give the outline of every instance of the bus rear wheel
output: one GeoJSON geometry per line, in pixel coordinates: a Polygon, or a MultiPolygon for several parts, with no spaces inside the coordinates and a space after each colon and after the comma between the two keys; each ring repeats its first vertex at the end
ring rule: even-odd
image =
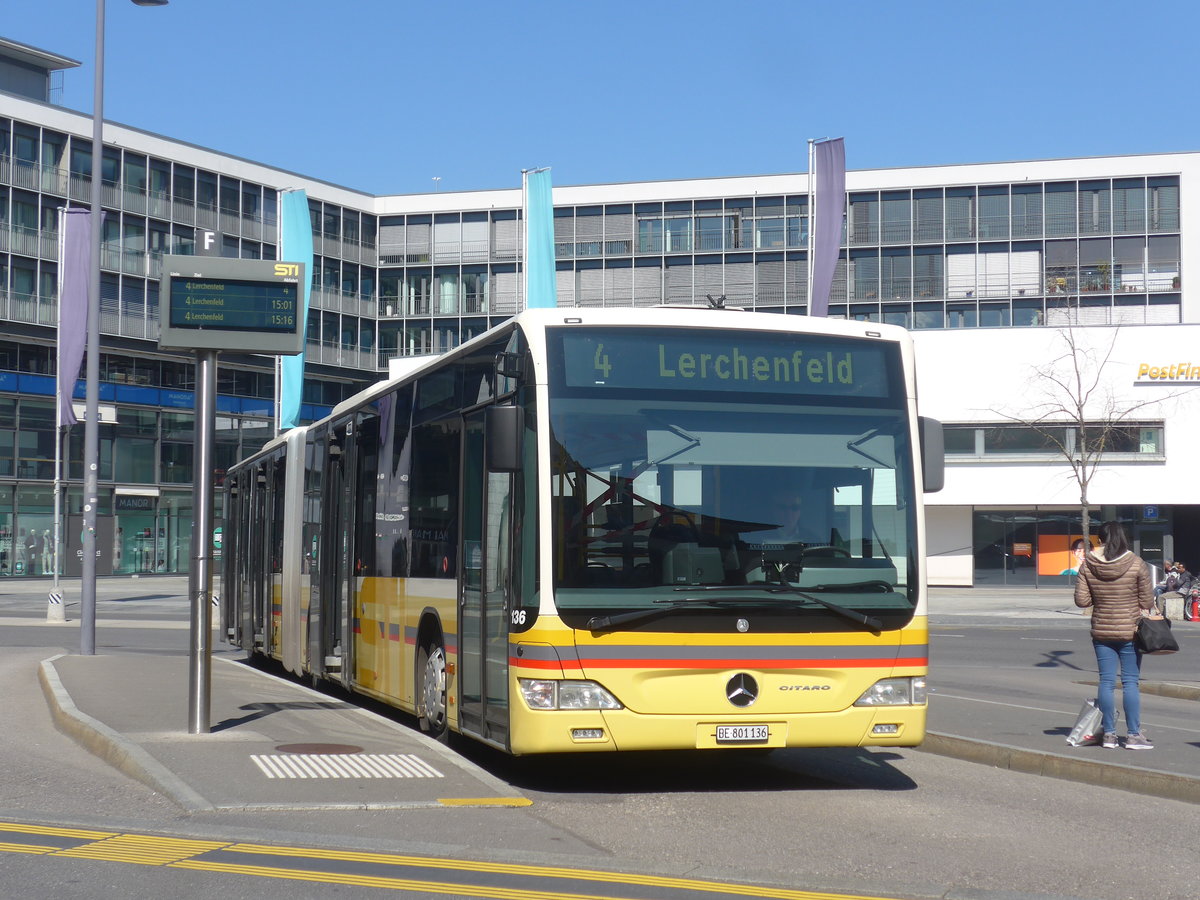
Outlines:
{"type": "Polygon", "coordinates": [[[444,648],[439,640],[434,639],[420,650],[417,660],[417,667],[419,679],[419,724],[422,730],[438,740],[444,742],[448,741],[446,661],[444,648]]]}

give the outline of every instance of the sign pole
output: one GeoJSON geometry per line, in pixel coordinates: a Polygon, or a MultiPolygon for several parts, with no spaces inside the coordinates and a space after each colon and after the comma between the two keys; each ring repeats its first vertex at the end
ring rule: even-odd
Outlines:
{"type": "Polygon", "coordinates": [[[192,556],[189,578],[189,591],[191,598],[191,628],[189,682],[189,734],[206,734],[210,732],[211,645],[212,631],[211,603],[213,571],[213,451],[214,447],[217,350],[196,350],[196,371],[195,442],[193,484],[194,524],[191,538],[192,556]]]}
{"type": "MultiPolygon", "coordinates": [[[[193,523],[189,577],[191,608],[189,670],[189,734],[210,733],[212,625],[214,562],[214,457],[218,352],[227,351],[282,355],[299,354],[303,349],[304,334],[302,306],[305,266],[300,263],[169,255],[163,256],[159,347],[192,350],[196,353],[195,435],[193,485],[193,523]]],[[[205,243],[215,246],[215,234],[206,233],[205,243]]]]}

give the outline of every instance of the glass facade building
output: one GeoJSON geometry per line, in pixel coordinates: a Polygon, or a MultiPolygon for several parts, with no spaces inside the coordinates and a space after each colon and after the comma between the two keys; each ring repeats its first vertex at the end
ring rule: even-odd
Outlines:
{"type": "MultiPolygon", "coordinates": [[[[445,351],[523,309],[520,189],[377,197],[111,123],[102,159],[92,160],[90,117],[54,105],[27,84],[0,81],[0,406],[0,573],[37,576],[47,571],[43,553],[29,536],[46,531],[54,471],[54,393],[61,209],[89,204],[92,178],[101,178],[104,209],[101,267],[101,517],[113,541],[99,572],[174,572],[186,569],[192,472],[192,361],[157,347],[162,256],[195,253],[199,234],[212,232],[223,256],[273,260],[279,253],[278,199],[284,190],[303,186],[308,196],[314,245],[302,420],[312,420],[388,371],[390,360],[445,351]]],[[[927,330],[1054,327],[1069,320],[1090,326],[1197,322],[1184,303],[1185,190],[1200,170],[1200,153],[849,172],[842,249],[834,280],[829,315],[927,330]]],[[[736,306],[782,314],[806,314],[810,199],[806,174],[556,187],[554,227],[560,307],[706,304],[710,295],[736,306]]],[[[274,436],[274,359],[223,353],[220,359],[216,467],[220,471],[274,436]]],[[[79,516],[81,426],[65,441],[66,516],[79,516]]],[[[73,62],[0,39],[0,56],[40,60],[48,76],[73,62]]]]}

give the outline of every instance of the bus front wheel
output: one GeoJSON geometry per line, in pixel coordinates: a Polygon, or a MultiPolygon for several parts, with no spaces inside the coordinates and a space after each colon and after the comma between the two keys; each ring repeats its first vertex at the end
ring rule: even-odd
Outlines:
{"type": "Polygon", "coordinates": [[[443,743],[448,739],[447,716],[447,699],[446,660],[444,648],[439,640],[435,639],[421,649],[416,662],[420,680],[420,693],[419,724],[422,730],[443,743]]]}

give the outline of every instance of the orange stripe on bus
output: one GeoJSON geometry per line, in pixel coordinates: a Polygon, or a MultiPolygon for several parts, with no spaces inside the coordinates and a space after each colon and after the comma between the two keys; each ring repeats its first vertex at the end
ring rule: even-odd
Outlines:
{"type": "Polygon", "coordinates": [[[513,668],[542,670],[575,669],[640,669],[644,668],[667,669],[714,669],[741,668],[765,669],[822,668],[926,667],[928,663],[928,658],[836,659],[748,660],[742,659],[715,660],[711,659],[642,659],[563,661],[541,660],[529,660],[511,656],[509,662],[513,668]]]}

